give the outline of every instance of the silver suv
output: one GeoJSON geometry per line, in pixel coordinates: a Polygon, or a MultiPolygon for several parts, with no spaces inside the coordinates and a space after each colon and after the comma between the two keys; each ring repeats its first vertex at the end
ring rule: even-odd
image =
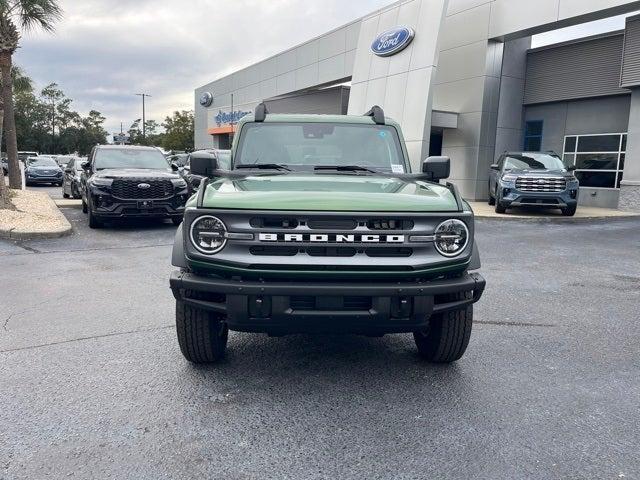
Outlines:
{"type": "Polygon", "coordinates": [[[579,190],[579,183],[574,174],[575,167],[571,166],[567,167],[558,155],[552,152],[505,152],[499,158],[496,164],[491,165],[489,176],[489,205],[495,205],[496,213],[505,213],[506,209],[513,207],[539,207],[560,209],[565,216],[574,216],[577,207],[579,190]]]}

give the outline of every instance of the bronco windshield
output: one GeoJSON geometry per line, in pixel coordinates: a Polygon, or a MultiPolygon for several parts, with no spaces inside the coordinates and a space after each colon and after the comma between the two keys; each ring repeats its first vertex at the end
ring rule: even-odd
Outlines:
{"type": "Polygon", "coordinates": [[[158,150],[129,149],[124,148],[120,149],[99,149],[96,153],[94,163],[95,170],[108,169],[120,169],[124,168],[141,169],[168,169],[169,165],[163,154],[158,150]]]}
{"type": "Polygon", "coordinates": [[[406,173],[406,168],[397,132],[392,126],[364,124],[320,123],[295,123],[248,123],[243,128],[237,153],[234,159],[234,167],[267,164],[285,165],[292,170],[313,171],[314,167],[351,166],[358,166],[381,172],[406,173]]]}
{"type": "Polygon", "coordinates": [[[504,170],[562,170],[566,168],[562,161],[559,157],[553,155],[540,153],[526,153],[522,154],[512,154],[506,157],[504,170]]]}

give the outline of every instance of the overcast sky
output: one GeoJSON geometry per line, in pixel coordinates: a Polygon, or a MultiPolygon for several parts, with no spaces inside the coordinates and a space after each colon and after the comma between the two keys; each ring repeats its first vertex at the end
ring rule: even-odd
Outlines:
{"type": "MultiPolygon", "coordinates": [[[[61,0],[65,16],[54,35],[37,33],[25,35],[15,60],[35,81],[38,88],[55,81],[74,102],[74,108],[84,115],[92,108],[101,111],[107,118],[108,132],[119,131],[121,120],[127,129],[134,119],[141,117],[141,100],[133,94],[144,92],[153,95],[148,101],[147,117],[161,121],[175,109],[193,109],[193,90],[211,80],[272,55],[389,4],[391,0],[83,0],[61,0]]],[[[534,40],[536,46],[623,27],[623,19],[617,18],[540,36],[534,40]]]]}

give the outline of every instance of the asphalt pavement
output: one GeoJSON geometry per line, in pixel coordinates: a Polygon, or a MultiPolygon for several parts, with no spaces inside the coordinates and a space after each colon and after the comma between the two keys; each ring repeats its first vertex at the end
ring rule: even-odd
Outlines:
{"type": "Polygon", "coordinates": [[[354,336],[290,336],[281,338],[231,333],[227,360],[217,366],[193,367],[180,354],[174,330],[174,301],[168,286],[171,243],[176,229],[169,223],[129,223],[91,231],[85,217],[78,208],[63,210],[76,230],[71,237],[18,243],[0,241],[0,479],[82,478],[357,479],[514,479],[597,479],[640,478],[640,219],[570,224],[483,220],[476,227],[488,289],[475,311],[476,322],[466,357],[451,366],[434,366],[418,359],[411,335],[393,335],[376,339],[354,336]]]}

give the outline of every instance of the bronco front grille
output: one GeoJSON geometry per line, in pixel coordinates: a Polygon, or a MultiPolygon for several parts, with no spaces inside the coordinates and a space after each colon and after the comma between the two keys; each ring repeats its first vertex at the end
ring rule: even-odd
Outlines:
{"type": "Polygon", "coordinates": [[[519,177],[516,181],[516,189],[525,192],[563,192],[566,188],[566,180],[561,177],[519,177]]]}
{"type": "Polygon", "coordinates": [[[173,183],[169,180],[135,179],[114,179],[112,185],[112,195],[117,198],[122,199],[165,199],[171,197],[174,192],[173,183]]]}

